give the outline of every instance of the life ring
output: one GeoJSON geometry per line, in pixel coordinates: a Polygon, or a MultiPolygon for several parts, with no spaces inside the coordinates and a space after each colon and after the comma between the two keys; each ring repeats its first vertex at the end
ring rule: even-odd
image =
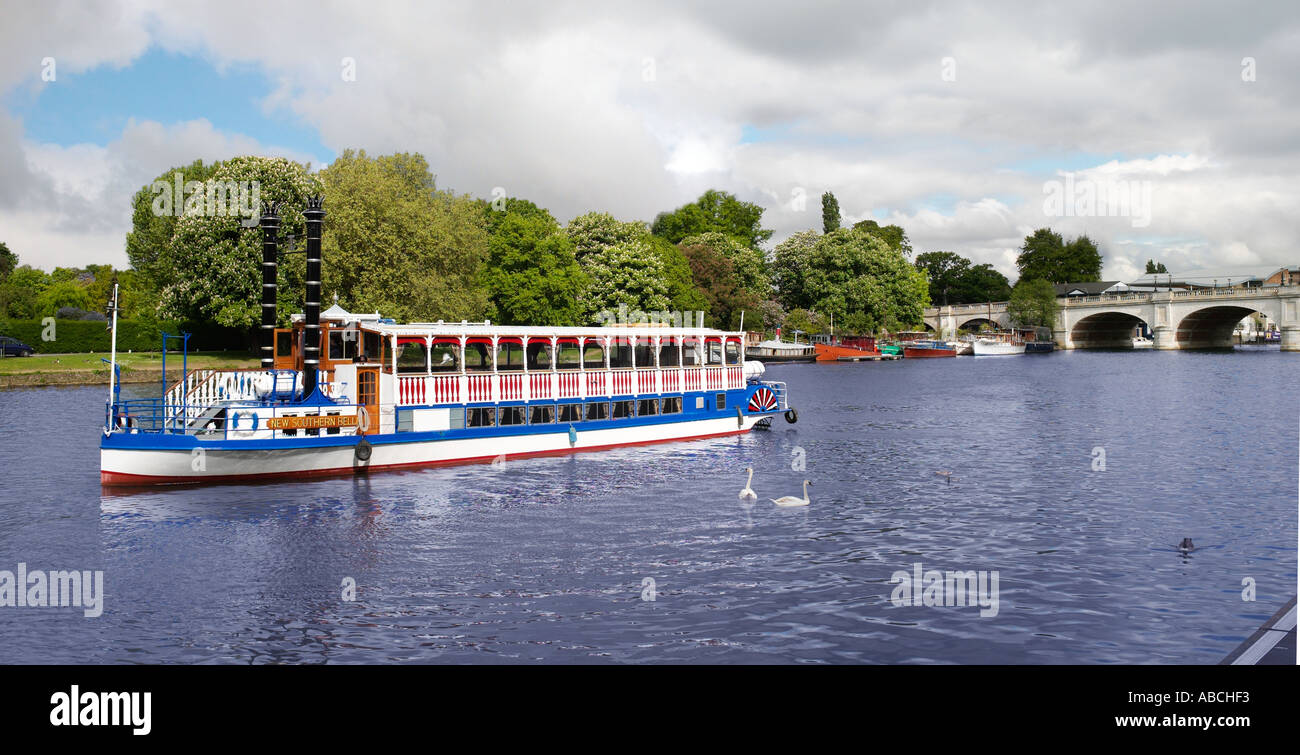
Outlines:
{"type": "Polygon", "coordinates": [[[354,434],[359,435],[364,435],[368,433],[370,429],[370,414],[365,406],[358,407],[358,422],[357,429],[354,434]]]}
{"type": "Polygon", "coordinates": [[[371,458],[373,449],[372,446],[366,438],[363,437],[354,448],[354,455],[356,459],[361,462],[367,462],[371,458]]]}
{"type": "Polygon", "coordinates": [[[248,410],[235,412],[230,419],[230,428],[237,437],[245,438],[250,437],[256,432],[259,426],[259,414],[248,410]],[[240,428],[241,420],[246,417],[251,417],[251,425],[250,429],[244,430],[240,428]]]}
{"type": "Polygon", "coordinates": [[[798,416],[796,408],[789,408],[784,414],[785,419],[788,423],[793,424],[798,421],[798,416]]]}

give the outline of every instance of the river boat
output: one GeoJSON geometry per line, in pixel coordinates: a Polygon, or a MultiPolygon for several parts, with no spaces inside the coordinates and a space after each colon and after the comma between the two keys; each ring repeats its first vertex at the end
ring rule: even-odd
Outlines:
{"type": "MultiPolygon", "coordinates": [[[[271,212],[261,218],[264,239],[261,368],[242,370],[190,370],[154,398],[121,398],[119,378],[111,382],[100,446],[100,482],[111,487],[327,476],[568,453],[747,433],[783,413],[788,423],[798,420],[783,382],[763,380],[763,364],[747,360],[743,333],[688,326],[536,327],[462,321],[400,324],[379,315],[355,315],[337,306],[320,313],[320,233],[325,212],[317,199],[306,210],[307,283],[305,313],[292,318],[292,328],[276,328],[277,217],[271,212]]],[[[178,338],[184,363],[189,338],[164,334],[164,344],[178,338]]],[[[112,378],[117,378],[115,319],[112,378]]]]}

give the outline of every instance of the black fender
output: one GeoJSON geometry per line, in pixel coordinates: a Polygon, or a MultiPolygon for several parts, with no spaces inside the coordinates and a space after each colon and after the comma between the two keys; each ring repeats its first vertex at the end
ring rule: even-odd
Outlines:
{"type": "Polygon", "coordinates": [[[798,419],[798,414],[796,408],[790,407],[784,414],[785,419],[789,424],[793,424],[797,423],[798,419]]]}
{"type": "Polygon", "coordinates": [[[363,436],[354,448],[354,455],[357,461],[366,462],[371,458],[373,449],[369,441],[363,436]]]}

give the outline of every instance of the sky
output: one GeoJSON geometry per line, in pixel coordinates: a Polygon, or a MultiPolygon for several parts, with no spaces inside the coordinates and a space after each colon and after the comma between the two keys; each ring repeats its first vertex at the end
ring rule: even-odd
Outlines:
{"type": "Polygon", "coordinates": [[[761,205],[775,244],[796,231],[821,228],[820,196],[833,191],[847,224],[868,218],[904,227],[916,252],[952,251],[1015,277],[1015,259],[1024,237],[1040,226],[1095,239],[1104,254],[1103,279],[1131,280],[1151,257],[1173,271],[1294,264],[1300,181],[1300,3],[1112,2],[1041,4],[1002,2],[800,2],[523,3],[191,2],[147,0],[96,3],[4,1],[0,39],[0,240],[33,266],[125,265],[131,195],[168,168],[244,154],[283,156],[320,168],[348,147],[376,154],[417,151],[427,158],[440,187],[485,198],[501,192],[546,206],[562,222],[591,210],[645,222],[716,187],[761,205]]]}

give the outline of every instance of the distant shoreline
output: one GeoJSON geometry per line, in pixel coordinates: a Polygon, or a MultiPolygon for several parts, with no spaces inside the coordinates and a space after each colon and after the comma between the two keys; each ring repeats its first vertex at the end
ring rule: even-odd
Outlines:
{"type": "MultiPolygon", "coordinates": [[[[49,371],[7,374],[0,374],[0,389],[61,386],[109,385],[109,373],[106,369],[101,371],[80,370],[72,371],[49,371]]],[[[162,370],[145,368],[125,371],[121,379],[122,384],[144,383],[162,381],[162,370]]],[[[168,384],[181,378],[182,370],[168,368],[168,384]]]]}

